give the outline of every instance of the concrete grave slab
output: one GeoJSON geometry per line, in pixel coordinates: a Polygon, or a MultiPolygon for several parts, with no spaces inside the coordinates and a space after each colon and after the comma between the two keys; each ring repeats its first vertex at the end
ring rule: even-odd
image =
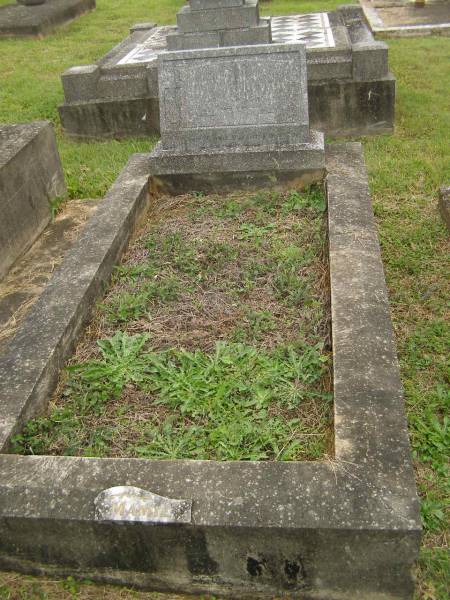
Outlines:
{"type": "Polygon", "coordinates": [[[373,33],[378,38],[383,39],[395,37],[403,37],[437,35],[450,36],[450,4],[445,0],[434,2],[425,2],[421,5],[407,0],[398,0],[394,2],[390,0],[361,0],[362,9],[373,33]]]}
{"type": "MultiPolygon", "coordinates": [[[[308,87],[311,127],[332,136],[373,134],[391,132],[394,124],[395,80],[389,71],[387,45],[375,41],[367,25],[361,8],[357,6],[344,6],[334,12],[272,18],[273,42],[280,43],[305,42],[307,47],[308,87]]],[[[61,76],[66,100],[59,108],[62,125],[67,134],[84,138],[143,136],[159,131],[159,111],[157,65],[157,55],[167,50],[169,38],[173,49],[179,49],[176,43],[177,27],[156,27],[152,24],[145,24],[132,30],[128,37],[95,65],[70,69],[61,76]]],[[[188,34],[192,42],[189,47],[198,46],[200,39],[212,47],[226,45],[216,32],[188,34]]],[[[232,44],[243,44],[242,40],[234,39],[240,29],[226,31],[232,44]]],[[[261,41],[256,36],[251,43],[261,41]]],[[[254,33],[260,36],[256,27],[254,33]]]]}
{"type": "Polygon", "coordinates": [[[57,27],[67,23],[94,9],[96,5],[95,0],[44,0],[44,2],[36,5],[10,4],[0,7],[0,37],[23,36],[32,36],[41,37],[48,34],[57,27]]]}
{"type": "Polygon", "coordinates": [[[13,264],[32,244],[51,220],[50,200],[66,195],[66,188],[52,123],[46,121],[12,125],[0,125],[0,279],[3,278],[13,264]]]}
{"type": "MultiPolygon", "coordinates": [[[[273,597],[346,600],[411,600],[413,592],[412,566],[418,554],[421,530],[400,379],[381,257],[360,143],[328,146],[326,187],[328,210],[334,377],[335,459],[322,462],[235,462],[116,459],[0,455],[0,568],[63,576],[73,576],[165,591],[204,593],[250,600],[273,597]],[[127,500],[130,512],[116,511],[116,500],[98,514],[98,498],[110,498],[109,490],[118,486],[133,486],[127,500]],[[171,522],[160,522],[161,514],[171,522]]],[[[59,370],[81,328],[145,206],[148,195],[148,155],[134,155],[126,168],[14,339],[8,356],[0,358],[0,408],[2,419],[2,447],[27,418],[39,412],[48,401],[59,370]],[[68,300],[63,306],[58,300],[63,293],[68,300]]]]}

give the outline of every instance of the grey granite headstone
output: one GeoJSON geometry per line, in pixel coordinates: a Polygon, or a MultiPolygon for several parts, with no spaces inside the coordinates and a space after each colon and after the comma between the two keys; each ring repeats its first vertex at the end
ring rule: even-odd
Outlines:
{"type": "Polygon", "coordinates": [[[168,150],[189,151],[200,151],[210,148],[291,144],[308,141],[309,131],[305,47],[299,44],[287,45],[281,44],[268,46],[250,46],[178,53],[162,53],[159,59],[159,85],[162,147],[168,150]]]}
{"type": "Polygon", "coordinates": [[[259,12],[259,0],[191,0],[189,4],[183,7],[177,14],[177,31],[167,36],[167,45],[170,50],[176,50],[270,43],[271,39],[270,19],[260,19],[259,12]]]}
{"type": "Polygon", "coordinates": [[[161,127],[161,141],[150,156],[152,174],[157,176],[195,173],[200,174],[272,171],[279,172],[322,172],[324,167],[324,150],[323,135],[309,130],[307,84],[306,53],[304,44],[273,44],[161,53],[158,58],[159,88],[161,127]]]}

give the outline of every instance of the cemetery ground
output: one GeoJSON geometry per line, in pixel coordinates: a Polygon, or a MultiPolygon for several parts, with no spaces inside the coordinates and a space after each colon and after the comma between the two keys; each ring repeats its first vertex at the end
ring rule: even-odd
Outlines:
{"type": "MultiPolygon", "coordinates": [[[[450,126],[448,106],[450,39],[438,37],[390,40],[390,66],[397,78],[396,130],[394,135],[363,140],[380,237],[403,381],[425,530],[418,572],[417,598],[423,600],[443,600],[449,596],[450,570],[448,547],[448,496],[449,406],[448,383],[448,237],[436,208],[438,187],[450,179],[448,141],[450,126]]],[[[115,0],[98,0],[96,11],[43,40],[0,40],[0,121],[21,122],[36,119],[51,119],[59,130],[56,106],[62,101],[60,73],[72,65],[93,62],[124,37],[129,26],[136,22],[151,21],[172,24],[183,1],[161,0],[155,8],[143,0],[128,4],[115,0]]],[[[155,140],[134,140],[93,143],[74,143],[58,134],[58,142],[71,199],[102,197],[132,153],[147,151],[155,140]]],[[[0,598],[141,598],[169,600],[167,596],[78,583],[71,579],[61,582],[4,573],[0,577],[0,598]]],[[[332,9],[341,2],[292,2],[275,1],[262,3],[263,12],[271,14],[332,9]]]]}

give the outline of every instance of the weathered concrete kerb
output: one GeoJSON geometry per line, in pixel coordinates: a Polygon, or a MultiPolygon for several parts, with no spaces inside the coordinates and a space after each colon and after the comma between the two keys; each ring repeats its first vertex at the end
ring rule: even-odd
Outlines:
{"type": "MultiPolygon", "coordinates": [[[[325,462],[263,462],[165,461],[0,455],[0,568],[64,576],[69,575],[160,590],[213,594],[242,600],[279,597],[318,600],[411,600],[413,592],[411,568],[418,554],[421,530],[402,394],[378,240],[360,144],[349,144],[327,147],[327,179],[333,343],[335,422],[335,458],[325,462]],[[118,486],[133,486],[132,492],[113,489],[118,486]],[[126,494],[124,504],[116,499],[121,492],[126,494]]],[[[11,355],[0,361],[0,402],[3,442],[47,402],[58,371],[108,273],[118,258],[146,197],[145,155],[133,158],[14,340],[11,355]]]]}
{"type": "Polygon", "coordinates": [[[145,155],[134,155],[91,219],[32,309],[9,345],[8,352],[0,358],[0,448],[4,448],[11,435],[17,432],[23,422],[40,411],[46,404],[59,377],[60,369],[70,354],[72,347],[113,269],[148,202],[148,175],[145,155]]]}
{"type": "Polygon", "coordinates": [[[66,187],[60,159],[57,148],[54,130],[52,124],[46,120],[24,124],[0,125],[0,280],[17,259],[24,254],[44,229],[51,219],[50,201],[66,195],[66,187]]]}

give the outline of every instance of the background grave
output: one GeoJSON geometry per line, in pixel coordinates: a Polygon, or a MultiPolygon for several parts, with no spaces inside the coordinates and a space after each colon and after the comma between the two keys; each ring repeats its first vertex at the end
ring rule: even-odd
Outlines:
{"type": "Polygon", "coordinates": [[[94,9],[96,5],[94,0],[43,0],[32,3],[33,0],[25,0],[20,3],[11,3],[0,6],[0,37],[10,37],[28,36],[41,37],[48,34],[56,28],[73,20],[94,9]]]}
{"type": "MultiPolygon", "coordinates": [[[[365,22],[361,8],[353,6],[343,6],[334,12],[274,18],[275,43],[290,43],[294,35],[307,42],[308,86],[311,126],[330,135],[357,135],[392,131],[394,120],[395,80],[388,68],[387,46],[374,40],[365,22]]],[[[62,125],[65,132],[78,137],[119,137],[148,135],[159,130],[159,116],[157,74],[157,57],[166,47],[166,39],[177,39],[176,27],[156,27],[152,22],[134,26],[129,36],[95,64],[70,68],[61,76],[66,100],[59,108],[62,125]]],[[[205,44],[205,32],[200,32],[190,46],[194,47],[205,44]]],[[[217,46],[219,42],[209,42],[217,46]]]]}

